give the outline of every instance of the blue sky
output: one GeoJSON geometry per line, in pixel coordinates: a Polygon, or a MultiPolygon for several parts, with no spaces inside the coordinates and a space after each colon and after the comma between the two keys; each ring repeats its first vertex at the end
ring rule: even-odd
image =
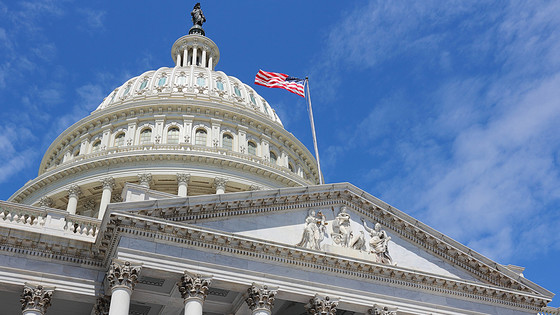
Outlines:
{"type": "MultiPolygon", "coordinates": [[[[560,52],[560,1],[445,1],[340,1],[206,1],[201,4],[206,17],[205,32],[220,47],[221,57],[217,69],[251,84],[258,69],[288,73],[293,76],[309,76],[322,165],[326,182],[350,182],[500,263],[525,266],[525,277],[556,293],[560,293],[560,52]]],[[[107,94],[131,77],[164,66],[172,66],[171,45],[190,28],[189,13],[195,2],[175,1],[0,1],[0,175],[0,199],[5,200],[28,180],[35,177],[42,154],[60,132],[95,109],[107,94]]],[[[254,87],[275,108],[287,129],[313,150],[304,99],[282,90],[254,87]]],[[[550,305],[560,306],[558,297],[550,305]]]]}

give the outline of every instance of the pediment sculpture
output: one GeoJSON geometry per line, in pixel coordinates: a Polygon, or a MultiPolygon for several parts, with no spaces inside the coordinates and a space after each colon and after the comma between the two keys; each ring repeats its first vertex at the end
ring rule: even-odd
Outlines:
{"type": "Polygon", "coordinates": [[[324,239],[326,231],[326,225],[327,225],[325,216],[320,211],[317,213],[312,209],[305,220],[304,230],[301,241],[295,245],[302,247],[311,249],[320,250],[321,248],[321,243],[324,239]]]}

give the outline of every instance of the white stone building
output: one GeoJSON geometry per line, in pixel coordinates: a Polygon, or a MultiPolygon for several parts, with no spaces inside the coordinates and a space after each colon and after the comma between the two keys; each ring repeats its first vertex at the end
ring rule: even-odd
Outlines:
{"type": "Polygon", "coordinates": [[[78,121],[56,138],[43,157],[38,176],[13,194],[8,201],[0,201],[0,314],[141,314],[146,315],[209,314],[407,314],[560,314],[558,310],[545,307],[554,294],[523,277],[521,267],[500,265],[348,183],[319,185],[319,174],[313,155],[290,133],[284,129],[273,108],[248,85],[215,69],[221,55],[216,44],[195,26],[194,32],[175,41],[171,51],[175,67],[145,72],[112,91],[92,114],[78,121]]]}

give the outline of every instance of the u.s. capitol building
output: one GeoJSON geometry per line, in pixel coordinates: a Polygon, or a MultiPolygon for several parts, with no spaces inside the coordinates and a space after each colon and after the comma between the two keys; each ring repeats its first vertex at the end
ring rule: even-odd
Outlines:
{"type": "Polygon", "coordinates": [[[145,72],[112,91],[91,114],[72,125],[55,139],[43,156],[38,176],[24,185],[6,201],[0,201],[0,314],[139,314],[148,315],[283,314],[399,314],[560,314],[556,309],[546,308],[554,294],[523,277],[521,267],[501,265],[435,230],[349,183],[318,185],[321,176],[313,156],[301,142],[285,129],[273,108],[246,83],[215,69],[221,56],[217,45],[203,33],[200,8],[194,7],[192,30],[173,44],[171,50],[174,66],[145,72]]]}

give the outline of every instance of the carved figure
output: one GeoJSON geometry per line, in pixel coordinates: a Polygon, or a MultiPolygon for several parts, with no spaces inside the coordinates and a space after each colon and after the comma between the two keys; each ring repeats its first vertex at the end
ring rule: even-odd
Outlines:
{"type": "Polygon", "coordinates": [[[388,242],[392,238],[388,236],[384,230],[381,230],[381,225],[378,223],[376,223],[374,229],[369,228],[366,223],[364,219],[362,218],[363,225],[368,233],[369,233],[371,238],[369,243],[370,247],[370,252],[376,255],[377,259],[377,262],[388,264],[393,264],[392,259],[389,254],[388,249],[388,242]]]}
{"type": "Polygon", "coordinates": [[[351,241],[350,246],[352,248],[361,251],[367,251],[365,238],[364,231],[360,231],[358,236],[351,241]]]}
{"type": "Polygon", "coordinates": [[[330,233],[334,243],[343,247],[350,247],[350,243],[352,242],[353,234],[350,224],[350,216],[347,212],[346,206],[343,206],[333,222],[333,233],[330,233]]]}
{"type": "Polygon", "coordinates": [[[311,249],[320,250],[321,248],[321,242],[323,241],[326,228],[325,227],[326,223],[325,216],[320,212],[316,214],[312,209],[305,220],[305,225],[304,230],[301,241],[295,245],[302,247],[311,249]]]}
{"type": "Polygon", "coordinates": [[[206,23],[206,21],[205,17],[201,9],[200,4],[201,3],[196,3],[191,13],[192,18],[193,26],[196,25],[202,26],[205,21],[206,23]]]}

